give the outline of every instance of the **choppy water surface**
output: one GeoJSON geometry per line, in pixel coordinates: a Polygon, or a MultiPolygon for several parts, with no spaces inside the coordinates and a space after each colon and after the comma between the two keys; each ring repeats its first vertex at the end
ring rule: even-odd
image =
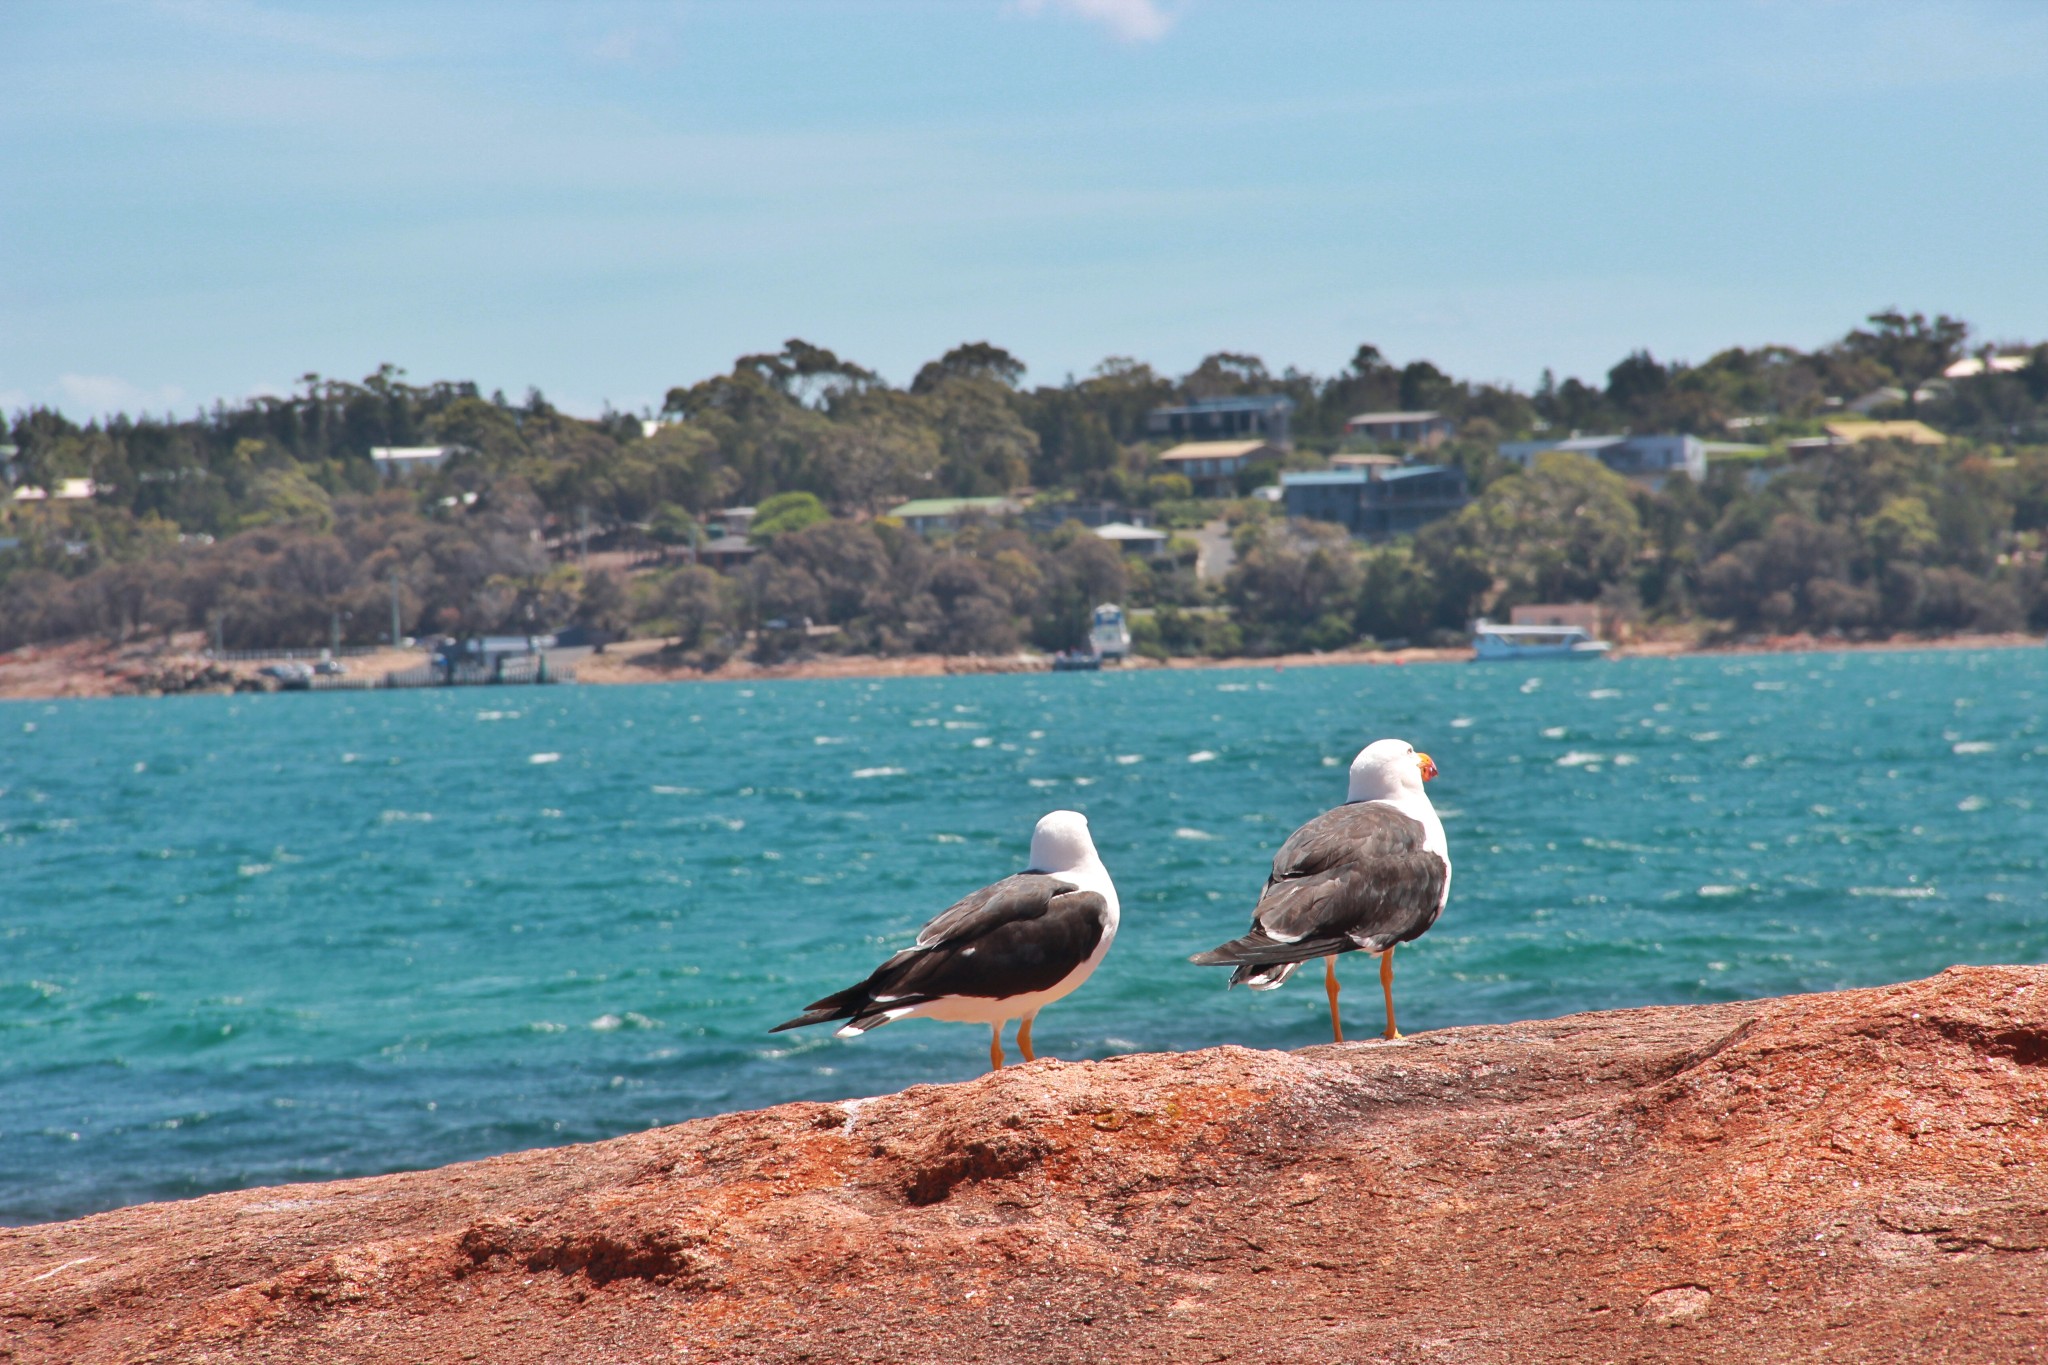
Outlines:
{"type": "MultiPolygon", "coordinates": [[[[25,1222],[251,1184],[421,1167],[797,1098],[837,1098],[968,1076],[986,1066],[984,1033],[914,1021],[851,1042],[764,1029],[863,973],[957,895],[1021,865],[1033,820],[1059,805],[1085,810],[1125,902],[1122,935],[1093,983],[1040,1018],[1040,1049],[1067,1058],[1235,1042],[1291,1048],[1327,1037],[1317,983],[1254,996],[1183,958],[1241,930],[1270,854],[1295,824],[1342,797],[1345,763],[1365,740],[1399,734],[1431,752],[1458,874],[1441,924],[1399,958],[1406,1030],[1618,1006],[1731,999],[1908,979],[1956,962],[2048,959],[2048,649],[1566,664],[1234,671],[0,704],[0,1221],[25,1222]]],[[[1346,1007],[1361,1034],[1382,1023],[1369,966],[1353,965],[1346,1007]]]]}

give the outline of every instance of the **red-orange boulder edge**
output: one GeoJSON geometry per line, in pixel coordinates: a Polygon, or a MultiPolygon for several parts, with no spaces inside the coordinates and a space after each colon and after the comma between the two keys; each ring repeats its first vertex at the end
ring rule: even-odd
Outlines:
{"type": "Polygon", "coordinates": [[[1921,983],[1761,1002],[1616,1012],[1279,1053],[1235,1048],[1077,1064],[1043,1061],[977,1080],[846,1104],[801,1104],[699,1121],[594,1145],[521,1154],[421,1173],[234,1193],[0,1233],[0,1360],[41,1362],[1242,1361],[2041,1360],[2048,1357],[2048,968],[1956,968],[1921,983]]]}

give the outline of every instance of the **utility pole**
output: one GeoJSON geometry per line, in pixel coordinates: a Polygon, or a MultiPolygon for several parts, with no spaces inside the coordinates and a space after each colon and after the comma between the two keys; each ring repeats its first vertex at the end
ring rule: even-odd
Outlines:
{"type": "Polygon", "coordinates": [[[341,636],[340,611],[339,607],[332,607],[330,617],[330,641],[329,658],[339,658],[341,636]]]}
{"type": "Polygon", "coordinates": [[[390,579],[391,646],[395,649],[401,645],[401,624],[400,579],[395,570],[390,579]]]}

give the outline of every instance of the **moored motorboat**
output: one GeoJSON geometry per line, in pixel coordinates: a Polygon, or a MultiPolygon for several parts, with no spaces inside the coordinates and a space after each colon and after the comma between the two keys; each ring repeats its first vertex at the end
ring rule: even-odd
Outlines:
{"type": "Polygon", "coordinates": [[[1596,639],[1584,627],[1565,625],[1507,625],[1482,620],[1475,623],[1473,633],[1474,661],[1553,659],[1588,659],[1604,657],[1612,648],[1609,642],[1596,639]]]}
{"type": "Polygon", "coordinates": [[[1120,661],[1128,657],[1131,647],[1131,639],[1124,613],[1119,604],[1100,604],[1092,612],[1089,649],[1099,660],[1120,661]]]}

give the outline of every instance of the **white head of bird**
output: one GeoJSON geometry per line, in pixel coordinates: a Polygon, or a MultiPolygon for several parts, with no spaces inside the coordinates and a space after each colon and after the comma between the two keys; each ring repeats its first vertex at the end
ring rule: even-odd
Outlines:
{"type": "Polygon", "coordinates": [[[1075,811],[1059,810],[1048,813],[1037,822],[1031,842],[1031,870],[1048,873],[1062,873],[1089,866],[1100,866],[1100,860],[1090,834],[1086,817],[1075,811]]]}
{"type": "Polygon", "coordinates": [[[1427,754],[1419,753],[1409,742],[1390,738],[1373,742],[1360,751],[1350,766],[1348,802],[1377,801],[1399,801],[1403,796],[1423,795],[1423,784],[1437,775],[1437,769],[1427,754]]]}

